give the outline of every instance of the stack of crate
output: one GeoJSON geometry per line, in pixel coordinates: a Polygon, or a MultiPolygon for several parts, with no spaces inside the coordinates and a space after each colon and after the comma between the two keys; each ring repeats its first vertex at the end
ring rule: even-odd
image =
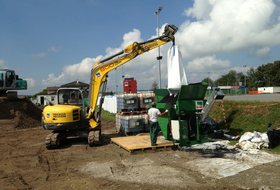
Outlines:
{"type": "Polygon", "coordinates": [[[142,92],[141,93],[137,93],[121,94],[117,95],[117,103],[116,124],[116,132],[118,132],[124,135],[131,135],[149,131],[148,118],[147,111],[149,108],[149,103],[153,102],[155,98],[154,92],[150,92],[146,93],[142,92]]]}
{"type": "Polygon", "coordinates": [[[152,92],[149,92],[145,93],[138,93],[139,102],[139,106],[140,110],[145,111],[147,111],[149,108],[149,103],[153,103],[151,102],[155,101],[155,94],[152,92]]]}
{"type": "Polygon", "coordinates": [[[138,103],[138,94],[136,93],[130,93],[128,94],[121,94],[117,95],[117,111],[120,112],[125,112],[138,111],[139,108],[138,103]]]}

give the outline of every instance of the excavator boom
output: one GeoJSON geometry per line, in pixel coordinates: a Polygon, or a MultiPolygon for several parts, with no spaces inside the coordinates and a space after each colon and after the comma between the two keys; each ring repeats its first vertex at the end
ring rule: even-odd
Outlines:
{"type": "MultiPolygon", "coordinates": [[[[100,88],[102,84],[107,82],[107,74],[111,71],[133,59],[137,56],[156,48],[167,43],[171,41],[175,41],[174,35],[178,29],[175,25],[166,25],[164,31],[162,35],[156,38],[151,39],[144,42],[139,43],[135,42],[128,46],[120,52],[114,55],[104,59],[100,61],[97,61],[92,69],[91,74],[90,88],[89,105],[89,109],[87,118],[89,121],[90,129],[94,129],[95,127],[99,126],[100,119],[100,115],[102,104],[101,100],[100,108],[97,113],[96,118],[95,116],[97,100],[99,95],[100,88]]],[[[106,90],[106,88],[103,87],[103,90],[106,90]]]]}

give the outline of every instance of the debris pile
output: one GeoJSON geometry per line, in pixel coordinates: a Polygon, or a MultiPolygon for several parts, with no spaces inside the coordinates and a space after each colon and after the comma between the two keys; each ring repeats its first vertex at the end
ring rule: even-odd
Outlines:
{"type": "MultiPolygon", "coordinates": [[[[18,98],[14,100],[2,99],[0,101],[0,120],[6,120],[12,121],[13,125],[15,129],[22,129],[33,128],[37,127],[41,125],[41,118],[42,110],[32,103],[29,99],[24,97],[25,98],[18,98]]],[[[6,126],[1,126],[4,127],[6,126]]]]}
{"type": "Polygon", "coordinates": [[[236,144],[236,147],[240,148],[244,150],[257,149],[268,148],[269,146],[269,141],[268,137],[266,133],[261,133],[254,131],[253,133],[251,132],[247,132],[243,135],[241,137],[239,141],[240,142],[236,144]]]}

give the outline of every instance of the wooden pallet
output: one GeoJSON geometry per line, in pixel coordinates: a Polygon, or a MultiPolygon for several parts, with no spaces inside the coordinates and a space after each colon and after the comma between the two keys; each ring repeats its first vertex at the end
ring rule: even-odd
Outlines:
{"type": "MultiPolygon", "coordinates": [[[[163,148],[165,149],[169,147],[173,146],[173,145],[172,141],[166,140],[160,137],[157,138],[157,146],[151,146],[150,137],[150,135],[148,134],[142,134],[135,136],[131,136],[121,137],[111,138],[111,142],[116,144],[117,145],[121,148],[123,148],[131,153],[135,151],[136,150],[141,150],[143,151],[147,149],[155,150],[159,148],[163,148]]],[[[174,143],[177,145],[178,145],[178,143],[174,143]]]]}

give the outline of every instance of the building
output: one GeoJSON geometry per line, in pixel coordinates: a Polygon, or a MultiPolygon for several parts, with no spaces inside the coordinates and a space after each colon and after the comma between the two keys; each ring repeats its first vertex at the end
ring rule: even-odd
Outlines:
{"type": "Polygon", "coordinates": [[[137,93],[137,82],[133,77],[131,78],[125,78],[123,82],[124,89],[124,93],[137,93]]]}
{"type": "Polygon", "coordinates": [[[56,94],[52,94],[54,95],[37,95],[37,105],[53,105],[57,104],[57,98],[56,94]]]}
{"type": "Polygon", "coordinates": [[[76,88],[89,89],[89,84],[81,82],[77,79],[78,80],[62,85],[61,84],[61,88],[76,88]]]}
{"type": "Polygon", "coordinates": [[[56,87],[47,87],[46,90],[48,95],[56,95],[57,90],[62,87],[58,87],[54,86],[56,87]]]}

